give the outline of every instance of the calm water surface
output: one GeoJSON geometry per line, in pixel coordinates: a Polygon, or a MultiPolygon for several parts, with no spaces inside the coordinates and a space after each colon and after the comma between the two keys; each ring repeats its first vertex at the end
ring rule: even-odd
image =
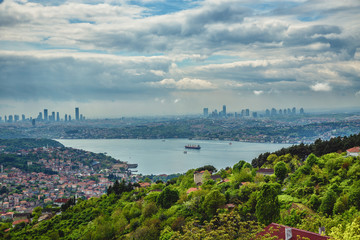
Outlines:
{"type": "Polygon", "coordinates": [[[190,169],[200,167],[206,165],[212,165],[218,169],[225,168],[228,166],[232,166],[240,160],[244,160],[248,162],[262,153],[275,151],[284,147],[291,146],[286,144],[251,143],[237,142],[222,141],[204,140],[172,139],[161,140],[161,139],[150,140],[134,139],[61,139],[57,140],[65,146],[90,151],[97,153],[102,153],[106,152],[108,155],[120,160],[138,164],[137,172],[145,175],[150,174],[162,174],[183,173],[190,169]],[[188,144],[199,144],[202,150],[187,150],[186,155],[184,146],[188,144]]]}

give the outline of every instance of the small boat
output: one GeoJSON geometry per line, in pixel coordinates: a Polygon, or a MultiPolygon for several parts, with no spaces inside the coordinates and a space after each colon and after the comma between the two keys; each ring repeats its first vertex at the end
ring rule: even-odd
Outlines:
{"type": "Polygon", "coordinates": [[[201,149],[200,145],[186,145],[185,148],[188,149],[195,149],[200,150],[201,149]]]}
{"type": "Polygon", "coordinates": [[[185,154],[187,154],[187,151],[182,152],[185,154]]]}

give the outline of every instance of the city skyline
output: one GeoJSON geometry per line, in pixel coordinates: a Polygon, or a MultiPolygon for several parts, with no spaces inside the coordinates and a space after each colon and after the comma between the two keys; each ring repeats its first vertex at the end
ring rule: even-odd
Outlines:
{"type": "Polygon", "coordinates": [[[360,4],[358,0],[337,1],[333,0],[327,2],[290,0],[285,2],[269,1],[202,0],[197,1],[143,0],[100,1],[70,0],[65,2],[36,0],[2,0],[0,4],[0,20],[3,24],[0,30],[0,116],[27,113],[32,116],[38,113],[38,109],[53,109],[64,114],[70,106],[77,107],[89,118],[135,116],[174,115],[196,114],[205,106],[217,106],[220,101],[230,109],[248,108],[257,110],[275,107],[284,109],[289,106],[302,107],[310,111],[317,109],[329,109],[360,108],[360,22],[359,18],[360,4]]]}

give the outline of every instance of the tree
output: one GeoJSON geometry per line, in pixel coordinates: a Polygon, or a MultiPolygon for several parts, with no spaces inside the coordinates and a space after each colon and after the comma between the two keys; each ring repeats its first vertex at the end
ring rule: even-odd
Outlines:
{"type": "Polygon", "coordinates": [[[277,178],[282,182],[285,178],[287,174],[287,169],[286,164],[282,161],[280,162],[278,162],[275,166],[275,167],[274,171],[277,178]]]}
{"type": "Polygon", "coordinates": [[[279,184],[270,184],[268,183],[263,185],[260,191],[257,196],[256,212],[256,216],[259,222],[260,222],[266,225],[270,224],[271,222],[275,222],[280,216],[280,204],[278,198],[279,188],[279,184]]]}
{"type": "Polygon", "coordinates": [[[242,160],[241,160],[233,166],[233,170],[234,174],[236,171],[237,173],[240,172],[240,171],[246,163],[246,161],[242,160]]]}
{"type": "Polygon", "coordinates": [[[306,162],[306,164],[312,167],[313,165],[318,164],[319,159],[312,153],[307,157],[306,162]]]}
{"type": "Polygon", "coordinates": [[[204,209],[209,219],[214,215],[215,215],[218,208],[222,206],[226,203],[226,198],[224,194],[223,194],[218,190],[212,190],[212,191],[208,193],[205,197],[203,204],[204,209]]]}
{"type": "Polygon", "coordinates": [[[179,197],[179,192],[175,189],[171,189],[170,187],[166,187],[159,195],[157,199],[157,204],[166,209],[171,207],[172,205],[173,204],[178,201],[179,197]]]}
{"type": "Polygon", "coordinates": [[[206,165],[202,167],[196,169],[196,171],[204,171],[206,170],[213,173],[217,171],[217,170],[214,166],[210,165],[206,165]]]}
{"type": "Polygon", "coordinates": [[[322,202],[320,206],[320,211],[328,215],[332,215],[335,202],[337,197],[335,192],[331,189],[329,189],[326,193],[324,197],[323,198],[322,202]]]}

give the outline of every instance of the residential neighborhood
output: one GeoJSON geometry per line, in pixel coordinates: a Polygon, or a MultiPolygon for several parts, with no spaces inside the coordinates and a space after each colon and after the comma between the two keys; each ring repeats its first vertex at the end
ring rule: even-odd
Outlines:
{"type": "MultiPolygon", "coordinates": [[[[16,156],[20,157],[25,156],[32,160],[27,161],[24,169],[13,167],[8,168],[1,164],[0,183],[0,207],[1,211],[31,212],[34,207],[43,206],[62,203],[62,199],[67,199],[73,196],[80,198],[87,199],[93,197],[98,197],[104,194],[109,186],[113,184],[109,178],[113,179],[125,179],[129,181],[135,178],[129,170],[127,163],[119,161],[107,168],[103,168],[99,161],[99,155],[81,150],[68,148],[60,148],[44,147],[28,150],[17,151],[16,156]],[[40,169],[46,170],[37,172],[33,171],[25,171],[25,169],[40,169]],[[33,160],[33,155],[40,156],[38,160],[33,160]]],[[[5,156],[15,153],[2,152],[5,156]]]]}

